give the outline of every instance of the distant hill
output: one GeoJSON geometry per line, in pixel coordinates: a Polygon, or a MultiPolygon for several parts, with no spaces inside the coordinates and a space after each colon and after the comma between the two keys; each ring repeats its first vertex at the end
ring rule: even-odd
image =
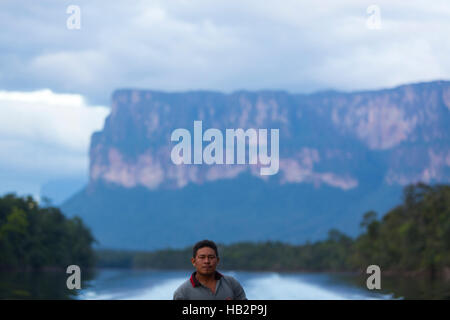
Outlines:
{"type": "Polygon", "coordinates": [[[220,93],[204,91],[169,93],[146,90],[117,90],[113,95],[111,113],[106,119],[104,129],[92,135],[90,151],[90,180],[86,187],[63,203],[62,210],[70,216],[77,214],[91,227],[101,247],[128,249],[155,249],[169,247],[183,247],[203,238],[210,238],[225,244],[239,241],[276,240],[297,243],[324,238],[330,228],[336,228],[351,235],[359,233],[358,224],[366,210],[374,210],[383,214],[401,201],[402,186],[419,181],[448,183],[450,179],[450,81],[438,81],[401,86],[391,89],[351,93],[327,92],[305,95],[276,91],[220,93]],[[280,170],[275,176],[260,176],[257,165],[174,165],[169,155],[175,143],[170,140],[172,130],[179,128],[192,130],[194,120],[202,120],[204,129],[217,128],[223,131],[228,128],[278,128],[280,133],[280,170]]]}
{"type": "Polygon", "coordinates": [[[51,180],[42,185],[40,191],[40,198],[42,199],[46,198],[54,205],[60,205],[66,200],[72,196],[76,192],[83,188],[87,182],[87,178],[83,177],[75,177],[73,178],[59,179],[51,180]]]}

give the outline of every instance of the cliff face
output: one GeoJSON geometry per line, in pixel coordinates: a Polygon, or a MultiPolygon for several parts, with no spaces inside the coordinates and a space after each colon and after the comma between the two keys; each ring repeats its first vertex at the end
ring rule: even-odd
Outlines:
{"type": "MultiPolygon", "coordinates": [[[[265,213],[259,216],[249,212],[246,200],[229,209],[228,216],[232,218],[244,215],[250,224],[264,216],[267,222],[259,233],[250,232],[246,238],[246,228],[236,233],[220,236],[224,241],[240,239],[257,240],[269,238],[288,239],[295,242],[322,236],[329,226],[347,227],[354,232],[364,210],[375,209],[382,210],[397,202],[401,186],[418,181],[429,183],[450,182],[450,82],[439,81],[428,83],[406,85],[392,89],[352,93],[326,92],[308,95],[299,95],[276,91],[247,92],[243,91],[227,94],[212,92],[167,93],[145,90],[118,90],[113,95],[111,113],[106,120],[103,131],[93,133],[90,151],[90,179],[88,187],[63,205],[69,212],[86,214],[89,220],[99,216],[120,220],[122,215],[132,215],[134,209],[147,211],[147,217],[158,225],[162,215],[168,216],[182,208],[188,218],[192,211],[184,202],[170,209],[177,202],[170,197],[195,200],[216,187],[222,190],[212,197],[218,202],[236,199],[227,192],[238,189],[241,194],[249,194],[242,181],[250,182],[246,187],[260,191],[252,207],[265,213]],[[185,128],[192,132],[194,120],[202,120],[203,129],[216,128],[223,132],[227,129],[279,129],[279,172],[272,176],[260,176],[259,165],[176,165],[172,163],[170,155],[175,142],[171,142],[171,133],[178,128],[185,128]],[[100,213],[102,206],[98,201],[119,201],[112,198],[113,192],[115,199],[140,193],[143,198],[163,194],[171,204],[158,203],[159,212],[152,212],[155,205],[136,199],[141,205],[133,209],[124,205],[122,212],[100,213]],[[272,233],[274,216],[278,217],[276,225],[281,228],[292,223],[312,225],[305,232],[272,233]],[[282,204],[309,194],[308,206],[282,204]],[[337,209],[330,199],[347,199],[337,209]],[[282,191],[276,200],[266,193],[282,191]],[[330,202],[328,207],[319,204],[328,198],[330,202]],[[90,201],[97,202],[89,207],[90,201]]],[[[167,241],[157,241],[156,247],[167,245],[185,245],[198,235],[191,235],[179,240],[179,236],[167,241]]],[[[124,234],[125,247],[136,247],[127,240],[126,233],[139,232],[125,225],[124,234]]],[[[205,202],[203,215],[218,208],[207,208],[205,202]]],[[[197,218],[202,219],[203,214],[196,212],[197,218]]],[[[166,223],[176,225],[170,218],[166,223]]]]}
{"type": "Polygon", "coordinates": [[[90,152],[90,184],[100,180],[128,188],[143,186],[151,190],[159,188],[182,188],[188,184],[234,178],[245,171],[263,179],[254,165],[241,166],[237,165],[222,166],[216,165],[174,165],[170,158],[170,152],[175,143],[170,140],[172,131],[178,128],[186,128],[193,132],[193,120],[202,120],[204,129],[217,128],[223,131],[228,128],[280,128],[280,171],[276,179],[277,183],[311,183],[318,186],[324,184],[345,190],[357,187],[362,178],[357,171],[368,153],[373,158],[381,157],[387,168],[381,178],[385,183],[403,185],[420,180],[426,182],[449,181],[450,152],[449,147],[450,136],[448,128],[450,117],[450,82],[434,82],[425,84],[409,85],[389,90],[355,93],[323,93],[311,95],[293,95],[283,92],[238,92],[228,95],[212,92],[167,93],[139,90],[119,90],[114,93],[111,112],[105,123],[104,131],[93,134],[90,152]]]}

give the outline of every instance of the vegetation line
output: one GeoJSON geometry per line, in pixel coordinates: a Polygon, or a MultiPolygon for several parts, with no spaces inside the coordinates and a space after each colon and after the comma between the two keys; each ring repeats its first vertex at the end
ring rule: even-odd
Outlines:
{"type": "MultiPolygon", "coordinates": [[[[380,266],[384,273],[412,275],[424,273],[434,276],[442,275],[450,279],[450,185],[431,186],[420,183],[404,188],[403,203],[392,209],[379,220],[375,212],[371,211],[364,214],[361,224],[362,233],[354,239],[335,229],[329,231],[327,239],[301,245],[295,245],[279,242],[244,242],[227,245],[219,245],[221,264],[223,269],[269,271],[359,272],[364,271],[367,266],[374,264],[380,266]]],[[[77,216],[68,220],[58,208],[49,206],[41,207],[30,197],[20,198],[11,193],[0,198],[0,269],[26,270],[50,270],[56,268],[65,268],[69,265],[76,264],[82,267],[144,268],[159,269],[190,269],[191,248],[161,250],[150,252],[103,250],[94,251],[92,245],[95,241],[90,231],[77,216]]]]}

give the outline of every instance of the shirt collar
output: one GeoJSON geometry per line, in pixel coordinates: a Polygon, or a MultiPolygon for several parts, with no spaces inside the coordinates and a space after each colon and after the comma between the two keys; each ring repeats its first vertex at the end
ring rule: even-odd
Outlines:
{"type": "MultiPolygon", "coordinates": [[[[192,273],[190,279],[191,285],[194,287],[200,286],[201,284],[195,276],[196,275],[196,271],[192,273]]],[[[217,271],[215,271],[215,275],[214,276],[216,280],[220,280],[219,279],[224,276],[223,275],[217,271]]]]}

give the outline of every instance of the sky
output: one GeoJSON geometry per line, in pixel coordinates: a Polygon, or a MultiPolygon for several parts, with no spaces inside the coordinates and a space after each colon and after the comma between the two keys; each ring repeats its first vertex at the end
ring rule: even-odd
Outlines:
{"type": "Polygon", "coordinates": [[[421,1],[331,1],[258,0],[246,1],[223,0],[105,1],[47,1],[1,0],[0,5],[0,193],[14,192],[39,196],[42,185],[56,179],[87,177],[89,141],[91,133],[101,129],[108,113],[111,94],[117,88],[140,88],[169,91],[204,90],[222,91],[274,89],[302,93],[333,89],[347,91],[385,88],[407,83],[450,78],[450,4],[449,0],[421,1]],[[79,7],[79,16],[67,10],[72,4],[79,7]],[[78,23],[80,28],[70,28],[78,23]]]}

